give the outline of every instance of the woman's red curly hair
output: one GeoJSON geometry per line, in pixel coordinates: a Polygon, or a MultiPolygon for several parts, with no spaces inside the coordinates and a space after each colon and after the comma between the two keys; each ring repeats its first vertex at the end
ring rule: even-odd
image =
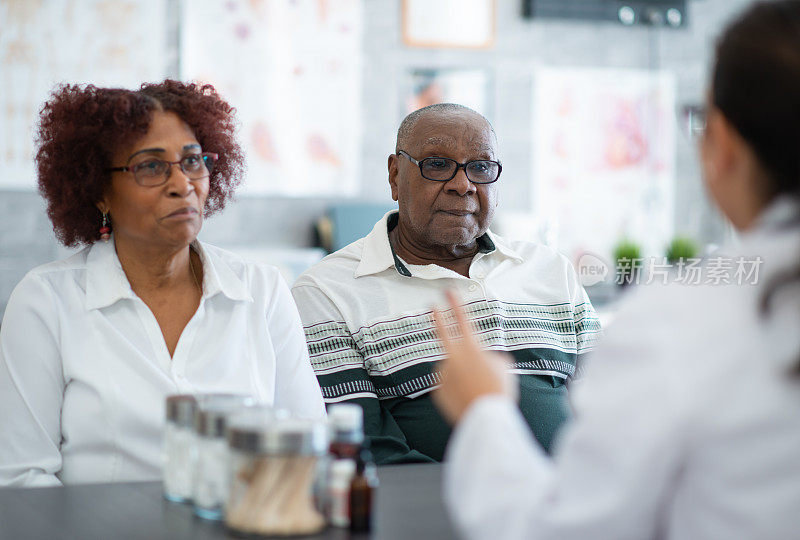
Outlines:
{"type": "Polygon", "coordinates": [[[244,156],[235,136],[237,124],[234,108],[222,99],[211,85],[200,85],[167,79],[159,84],[143,84],[139,90],[100,88],[93,85],[63,85],[57,88],[41,110],[37,138],[38,151],[36,157],[39,191],[47,202],[47,211],[57,237],[64,245],[92,244],[98,239],[102,216],[96,205],[110,185],[111,178],[107,168],[121,165],[110,163],[116,149],[131,144],[146,134],[154,111],[174,112],[190,127],[204,151],[220,154],[209,180],[209,193],[205,205],[205,216],[210,215],[224,208],[241,181],[244,165],[244,156]]]}

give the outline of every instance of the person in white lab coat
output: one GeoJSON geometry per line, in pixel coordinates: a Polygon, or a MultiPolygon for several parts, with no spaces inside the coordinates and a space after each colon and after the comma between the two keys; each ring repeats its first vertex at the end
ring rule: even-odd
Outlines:
{"type": "Polygon", "coordinates": [[[448,352],[442,384],[435,397],[444,415],[457,425],[446,453],[444,494],[447,506],[461,534],[472,539],[639,539],[650,538],[757,539],[800,538],[800,0],[785,0],[754,4],[725,30],[718,43],[701,152],[705,184],[718,206],[742,234],[739,244],[723,249],[720,260],[762,262],[755,284],[724,283],[696,286],[674,283],[637,289],[590,361],[586,380],[574,390],[575,420],[559,435],[552,458],[541,451],[518,414],[499,359],[481,351],[455,298],[450,295],[456,328],[437,311],[438,330],[448,352]]]}
{"type": "Polygon", "coordinates": [[[36,486],[157,479],[161,476],[165,396],[172,394],[215,392],[245,394],[303,417],[325,417],[321,392],[311,367],[299,314],[277,268],[252,263],[197,240],[204,217],[222,208],[240,180],[244,157],[235,137],[233,108],[210,87],[169,80],[132,90],[67,85],[56,90],[42,110],[37,159],[40,185],[56,235],[65,244],[87,246],[71,257],[32,269],[12,291],[0,330],[0,485],[36,486]]]}

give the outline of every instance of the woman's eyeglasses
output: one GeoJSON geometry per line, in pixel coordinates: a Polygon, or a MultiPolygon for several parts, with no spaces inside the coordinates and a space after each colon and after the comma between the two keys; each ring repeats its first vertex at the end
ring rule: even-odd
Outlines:
{"type": "Polygon", "coordinates": [[[148,158],[136,164],[123,167],[113,167],[107,170],[111,172],[120,171],[132,173],[136,182],[140,185],[146,187],[153,187],[165,184],[170,176],[171,165],[178,165],[184,174],[191,180],[198,180],[210,176],[218,157],[216,153],[188,154],[178,161],[171,161],[154,158],[148,158]]]}

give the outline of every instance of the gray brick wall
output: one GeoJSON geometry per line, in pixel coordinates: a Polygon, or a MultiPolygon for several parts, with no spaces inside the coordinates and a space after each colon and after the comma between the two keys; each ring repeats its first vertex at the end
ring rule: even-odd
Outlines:
{"type": "MultiPolygon", "coordinates": [[[[492,120],[498,134],[504,166],[501,210],[525,211],[529,200],[531,98],[532,69],[540,65],[561,66],[671,69],[677,74],[679,103],[702,102],[714,37],[727,19],[748,4],[748,0],[689,0],[689,27],[681,30],[664,30],[575,22],[541,22],[522,19],[520,0],[498,0],[497,42],[494,50],[478,51],[406,49],[400,41],[400,0],[365,0],[365,59],[364,65],[361,198],[384,201],[390,200],[386,179],[386,156],[393,150],[394,134],[400,119],[399,92],[404,72],[410,68],[439,66],[484,67],[493,70],[495,106],[492,120]]],[[[220,245],[310,246],[311,224],[335,198],[292,199],[279,197],[240,198],[221,215],[208,221],[201,238],[220,245]]],[[[0,314],[13,287],[28,269],[68,253],[56,243],[37,193],[0,191],[0,314]]],[[[683,231],[707,241],[720,241],[726,231],[716,212],[709,208],[702,192],[694,147],[683,137],[677,137],[676,222],[683,231]]]]}

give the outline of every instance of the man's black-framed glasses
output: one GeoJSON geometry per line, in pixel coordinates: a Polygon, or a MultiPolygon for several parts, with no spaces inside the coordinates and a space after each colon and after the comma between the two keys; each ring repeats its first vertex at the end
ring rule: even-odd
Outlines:
{"type": "Polygon", "coordinates": [[[398,154],[402,154],[419,167],[421,175],[428,180],[446,182],[454,178],[460,168],[463,168],[469,181],[475,184],[488,184],[497,181],[502,170],[502,166],[499,162],[491,160],[474,160],[462,163],[449,158],[433,156],[418,160],[402,150],[398,150],[398,154]]]}
{"type": "Polygon", "coordinates": [[[183,173],[191,180],[198,180],[210,176],[218,157],[216,153],[187,154],[178,161],[170,161],[157,158],[149,157],[138,163],[122,167],[113,167],[107,170],[111,172],[120,171],[132,173],[136,182],[140,185],[146,187],[153,187],[162,185],[167,182],[172,165],[179,165],[183,173]]]}

